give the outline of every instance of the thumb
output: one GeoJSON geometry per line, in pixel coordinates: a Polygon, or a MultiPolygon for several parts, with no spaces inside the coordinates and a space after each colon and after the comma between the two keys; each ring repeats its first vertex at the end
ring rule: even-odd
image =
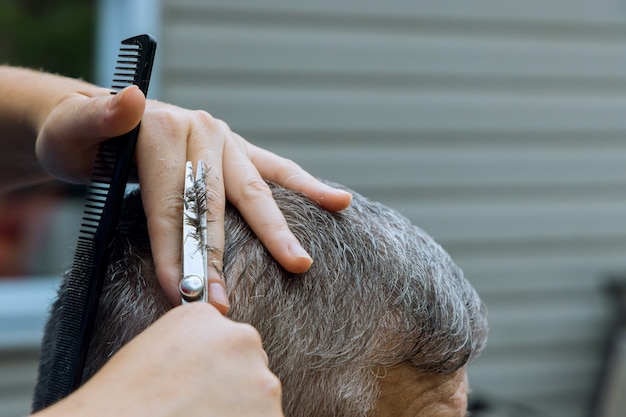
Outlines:
{"type": "Polygon", "coordinates": [[[129,86],[115,95],[109,95],[90,97],[80,94],[75,94],[60,102],[52,111],[44,123],[38,137],[36,147],[37,156],[43,167],[56,177],[65,181],[83,183],[89,181],[94,157],[99,143],[112,137],[119,136],[132,130],[140,121],[145,109],[146,98],[137,86],[129,86]]]}
{"type": "Polygon", "coordinates": [[[144,113],[146,105],[146,100],[144,95],[137,86],[132,85],[111,96],[94,98],[91,106],[86,106],[83,119],[84,125],[83,127],[96,141],[98,136],[105,139],[122,135],[128,132],[138,125],[144,113]]]}

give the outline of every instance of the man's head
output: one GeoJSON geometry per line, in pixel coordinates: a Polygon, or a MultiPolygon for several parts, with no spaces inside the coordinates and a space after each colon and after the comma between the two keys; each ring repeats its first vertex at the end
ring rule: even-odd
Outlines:
{"type": "MultiPolygon", "coordinates": [[[[308,273],[297,275],[288,273],[273,260],[234,208],[226,208],[224,274],[232,304],[230,315],[234,320],[250,323],[260,332],[273,371],[283,383],[283,403],[286,416],[341,416],[345,417],[418,415],[461,416],[465,407],[466,393],[465,365],[484,348],[487,332],[486,311],[479,297],[446,252],[426,234],[395,211],[355,194],[351,207],[339,213],[327,212],[300,195],[272,185],[274,196],[291,229],[315,261],[308,273]]],[[[157,284],[140,196],[132,193],[126,200],[99,309],[98,317],[87,361],[86,378],[99,369],[114,352],[171,307],[157,284]]],[[[44,341],[40,377],[45,378],[47,357],[56,320],[54,305],[44,341]]]]}

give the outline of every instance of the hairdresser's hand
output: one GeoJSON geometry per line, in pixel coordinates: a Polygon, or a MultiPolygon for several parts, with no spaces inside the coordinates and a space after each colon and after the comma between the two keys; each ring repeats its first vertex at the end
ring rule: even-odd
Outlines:
{"type": "Polygon", "coordinates": [[[41,163],[55,176],[73,181],[88,181],[97,144],[106,138],[120,135],[132,129],[143,116],[136,154],[142,197],[148,221],[149,233],[159,281],[173,304],[181,302],[178,287],[181,276],[181,253],[182,195],[185,161],[190,160],[196,165],[198,160],[203,160],[209,168],[207,179],[209,236],[211,270],[209,280],[211,287],[209,293],[210,300],[222,313],[228,310],[228,302],[220,273],[224,241],[223,218],[226,198],[236,206],[275,259],[289,271],[297,273],[306,271],[313,262],[289,229],[268,188],[263,180],[269,180],[294,190],[302,192],[328,210],[340,210],[350,205],[351,195],[319,182],[293,162],[254,146],[235,133],[223,122],[202,111],[193,111],[151,100],[147,101],[136,87],[130,87],[113,97],[104,89],[85,90],[80,94],[72,94],[57,104],[46,120],[38,138],[37,149],[41,163]]]}
{"type": "Polygon", "coordinates": [[[254,328],[248,325],[234,322],[220,315],[216,309],[206,303],[194,303],[173,309],[124,347],[91,379],[72,395],[40,413],[36,417],[76,416],[191,417],[200,416],[219,417],[226,416],[271,417],[283,416],[281,405],[281,385],[278,379],[267,367],[268,359],[262,348],[261,338],[254,328]]]}

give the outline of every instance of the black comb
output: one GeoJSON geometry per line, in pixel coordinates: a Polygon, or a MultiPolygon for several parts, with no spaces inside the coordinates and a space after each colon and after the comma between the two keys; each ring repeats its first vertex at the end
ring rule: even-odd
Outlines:
{"type": "MultiPolygon", "coordinates": [[[[132,167],[134,151],[139,132],[139,125],[129,133],[102,143],[97,154],[91,183],[89,188],[76,250],[72,266],[67,278],[68,291],[60,302],[61,317],[54,346],[53,362],[43,398],[45,408],[67,396],[81,384],[83,370],[97,310],[100,294],[110,255],[110,244],[115,233],[130,171],[132,167]]],[[[147,95],[156,47],[156,41],[151,35],[140,35],[122,41],[113,82],[113,89],[118,91],[132,84],[136,85],[147,95]]]]}

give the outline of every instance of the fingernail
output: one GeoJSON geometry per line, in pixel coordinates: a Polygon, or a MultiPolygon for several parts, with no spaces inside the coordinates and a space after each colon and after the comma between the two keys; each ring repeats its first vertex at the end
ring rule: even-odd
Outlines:
{"type": "Polygon", "coordinates": [[[108,108],[109,110],[113,110],[118,106],[121,101],[122,97],[125,93],[125,92],[131,88],[138,88],[137,86],[133,85],[126,87],[120,91],[114,94],[112,99],[110,100],[108,104],[108,108]]]}
{"type": "Polygon", "coordinates": [[[115,110],[115,109],[119,104],[121,100],[121,98],[125,90],[123,90],[113,95],[113,97],[108,103],[108,110],[115,110]]]}
{"type": "Polygon", "coordinates": [[[308,258],[306,259],[313,260],[310,256],[301,245],[296,243],[292,243],[289,247],[289,252],[291,256],[299,258],[308,258]]]}
{"type": "Polygon", "coordinates": [[[352,193],[346,192],[344,191],[345,194],[348,199],[348,205],[350,205],[352,203],[353,197],[352,193]]]}
{"type": "Polygon", "coordinates": [[[352,193],[348,192],[344,190],[337,190],[344,195],[349,196],[351,200],[353,198],[352,193]]]}
{"type": "Polygon", "coordinates": [[[218,283],[211,283],[209,286],[209,298],[212,303],[216,303],[226,307],[230,307],[229,300],[226,291],[222,285],[218,283]]]}
{"type": "Polygon", "coordinates": [[[342,189],[336,188],[334,188],[334,192],[337,194],[340,194],[345,196],[349,196],[350,199],[352,199],[352,194],[349,192],[342,189]]]}

